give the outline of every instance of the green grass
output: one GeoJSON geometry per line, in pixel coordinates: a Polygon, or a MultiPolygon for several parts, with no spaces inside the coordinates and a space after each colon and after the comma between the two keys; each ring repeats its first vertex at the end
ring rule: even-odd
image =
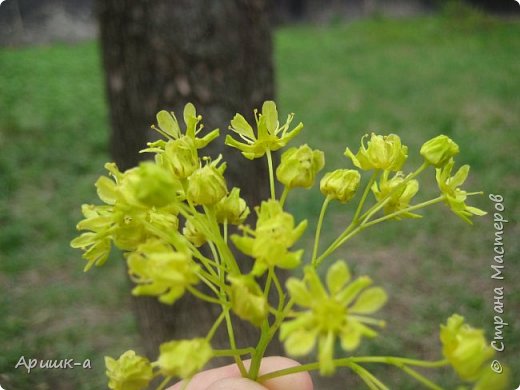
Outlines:
{"type": "MultiPolygon", "coordinates": [[[[83,274],[80,253],[68,248],[68,243],[75,234],[74,225],[80,219],[79,204],[96,200],[93,184],[107,158],[108,125],[97,44],[89,43],[75,46],[56,45],[44,48],[0,49],[0,382],[5,388],[68,389],[96,389],[105,387],[103,355],[115,355],[138,344],[134,321],[130,314],[127,281],[117,256],[102,269],[83,274]],[[92,359],[93,370],[25,371],[13,367],[21,356],[53,360],[59,358],[92,359]]],[[[518,215],[519,131],[520,91],[518,23],[498,21],[460,25],[441,18],[420,18],[403,21],[362,21],[344,25],[315,27],[303,26],[280,29],[275,36],[278,99],[282,112],[292,111],[306,124],[301,140],[327,153],[326,170],[352,166],[342,154],[347,145],[357,150],[360,137],[367,132],[398,133],[411,150],[407,170],[419,164],[418,148],[427,139],[441,132],[451,136],[462,146],[458,160],[473,167],[466,187],[504,195],[508,219],[518,215]]],[[[453,312],[459,312],[492,336],[493,287],[500,285],[491,279],[493,227],[490,216],[478,219],[471,228],[440,206],[426,212],[424,219],[380,225],[352,241],[336,255],[347,260],[357,274],[368,273],[389,291],[391,300],[382,314],[389,324],[380,337],[363,345],[361,353],[393,354],[435,358],[439,355],[438,325],[453,312]]],[[[498,355],[501,361],[519,368],[520,335],[513,331],[519,324],[520,296],[514,282],[520,278],[520,269],[513,261],[518,255],[518,226],[512,221],[506,229],[506,320],[511,324],[506,332],[506,351],[498,355]]],[[[314,222],[322,200],[315,189],[291,193],[289,202],[298,220],[309,214],[314,222]]],[[[324,240],[332,240],[349,219],[348,207],[333,205],[325,223],[324,240]]],[[[391,388],[416,389],[415,383],[395,371],[373,367],[391,388]]],[[[454,384],[451,372],[443,371],[433,376],[450,389],[454,384]]],[[[477,206],[490,211],[493,204],[484,196],[472,200],[477,206]]],[[[424,186],[424,199],[436,192],[433,184],[424,186]]],[[[517,372],[513,384],[520,383],[517,372]]]]}

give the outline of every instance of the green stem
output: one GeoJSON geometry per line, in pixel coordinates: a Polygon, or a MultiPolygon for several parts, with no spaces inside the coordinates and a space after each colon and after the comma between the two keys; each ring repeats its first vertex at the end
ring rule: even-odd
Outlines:
{"type": "Polygon", "coordinates": [[[191,286],[186,287],[190,293],[191,293],[198,298],[207,302],[222,305],[226,303],[217,299],[203,293],[199,291],[195,288],[191,286]]]}
{"type": "Polygon", "coordinates": [[[402,214],[414,211],[418,209],[426,207],[440,202],[445,199],[445,194],[438,197],[404,209],[396,211],[383,217],[381,217],[370,222],[365,223],[363,227],[368,227],[386,220],[391,219],[402,214]]]}
{"type": "Polygon", "coordinates": [[[385,385],[376,377],[365,368],[353,362],[351,362],[346,366],[350,368],[360,376],[371,389],[378,390],[389,390],[389,388],[385,385]]]}
{"type": "Polygon", "coordinates": [[[260,338],[251,361],[248,377],[249,378],[255,381],[257,380],[262,358],[263,358],[266,349],[270,341],[269,333],[269,326],[267,318],[262,322],[261,333],[260,338]]]}
{"type": "Polygon", "coordinates": [[[156,389],[157,390],[161,390],[165,389],[165,388],[168,383],[172,378],[172,376],[168,376],[164,378],[164,379],[159,385],[156,389]]]}
{"type": "Polygon", "coordinates": [[[356,224],[358,220],[359,215],[361,212],[369,192],[379,173],[379,170],[375,170],[370,178],[370,179],[365,188],[364,192],[356,210],[356,211],[352,220],[352,224],[356,224]]]}
{"type": "Polygon", "coordinates": [[[268,165],[269,177],[270,187],[271,199],[276,199],[275,189],[274,174],[272,157],[271,152],[268,148],[266,154],[268,165]]]}
{"type": "Polygon", "coordinates": [[[319,217],[315,235],[313,252],[311,260],[312,265],[316,267],[316,263],[315,263],[317,255],[319,244],[321,231],[326,210],[331,199],[328,195],[323,201],[319,217]]]}
{"type": "Polygon", "coordinates": [[[225,318],[225,309],[223,309],[223,310],[219,316],[215,321],[211,328],[206,336],[206,340],[209,342],[210,342],[219,326],[225,318]]]}
{"type": "Polygon", "coordinates": [[[272,279],[272,275],[273,273],[272,268],[274,267],[269,267],[267,278],[264,290],[264,296],[268,302],[269,289],[270,290],[272,279]]]}
{"type": "Polygon", "coordinates": [[[401,366],[403,367],[400,367],[403,371],[423,384],[430,389],[435,390],[441,390],[443,389],[416,371],[406,366],[401,366]]]}
{"type": "Polygon", "coordinates": [[[289,192],[289,188],[285,186],[280,199],[280,203],[283,208],[284,205],[289,192]]]}
{"type": "Polygon", "coordinates": [[[227,245],[228,243],[228,224],[227,217],[224,221],[223,226],[223,233],[224,241],[227,245]]]}
{"type": "MultiPolygon", "coordinates": [[[[428,368],[436,368],[448,365],[448,361],[445,359],[437,361],[423,361],[414,359],[386,356],[368,356],[366,357],[356,357],[335,359],[334,362],[336,367],[349,366],[353,363],[379,363],[393,365],[399,368],[401,368],[406,365],[428,368]]],[[[260,376],[256,379],[261,382],[278,377],[300,372],[316,370],[320,368],[319,361],[298,366],[283,369],[275,371],[260,376]]]]}
{"type": "MultiPolygon", "coordinates": [[[[231,349],[233,350],[237,350],[236,344],[233,327],[232,325],[231,318],[229,313],[229,309],[225,309],[225,315],[228,334],[231,349]]],[[[235,355],[234,358],[235,362],[237,365],[240,371],[242,377],[246,377],[247,375],[247,371],[240,357],[241,356],[235,355]]]]}
{"type": "Polygon", "coordinates": [[[253,354],[255,350],[254,349],[254,348],[249,347],[251,348],[234,349],[236,350],[231,349],[215,350],[213,350],[214,356],[220,357],[233,356],[238,356],[250,354],[253,354]]]}

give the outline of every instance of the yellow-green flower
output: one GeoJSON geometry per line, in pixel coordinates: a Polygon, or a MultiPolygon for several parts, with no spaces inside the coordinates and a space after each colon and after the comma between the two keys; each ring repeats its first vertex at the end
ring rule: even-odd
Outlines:
{"type": "Polygon", "coordinates": [[[479,192],[475,193],[468,193],[458,187],[463,184],[467,177],[470,169],[469,165],[463,165],[452,177],[451,174],[454,164],[454,160],[452,159],[442,167],[436,169],[436,178],[440,191],[444,194],[446,198],[445,200],[453,212],[469,224],[472,224],[471,217],[474,215],[481,216],[486,214],[486,212],[480,209],[465,204],[468,195],[480,194],[479,192]]]}
{"type": "Polygon", "coordinates": [[[234,187],[229,194],[229,195],[223,198],[216,204],[215,209],[216,217],[219,223],[224,223],[225,220],[228,224],[238,225],[244,222],[250,212],[249,208],[246,203],[244,199],[240,197],[240,189],[235,187],[234,187]]]}
{"type": "Polygon", "coordinates": [[[375,337],[378,333],[366,325],[373,325],[384,326],[384,322],[376,320],[368,316],[381,308],[387,300],[387,295],[382,288],[374,287],[369,287],[372,283],[371,279],[365,276],[352,281],[349,269],[343,261],[338,261],[330,267],[327,273],[327,290],[323,285],[313,267],[309,266],[305,268],[304,279],[288,278],[287,287],[291,297],[298,305],[308,309],[302,312],[296,312],[296,318],[281,324],[280,338],[284,343],[287,353],[293,356],[303,356],[310,352],[318,341],[318,353],[321,375],[332,375],[336,369],[333,362],[335,340],[339,337],[343,349],[349,351],[353,350],[358,347],[363,336],[370,337],[375,337]]]}
{"type": "Polygon", "coordinates": [[[480,375],[480,377],[474,385],[473,390],[507,390],[511,389],[510,384],[510,379],[511,375],[510,370],[507,366],[502,366],[502,372],[498,373],[493,371],[489,365],[485,365],[480,375]]]}
{"type": "Polygon", "coordinates": [[[88,230],[88,231],[73,239],[70,244],[72,248],[79,248],[84,250],[82,257],[88,261],[84,269],[86,271],[90,269],[93,265],[100,266],[104,264],[108,258],[111,250],[111,233],[110,229],[113,222],[113,206],[97,206],[84,204],[82,207],[82,212],[85,218],[77,224],[77,230],[88,230]]]}
{"type": "Polygon", "coordinates": [[[169,245],[157,239],[151,239],[138,246],[137,250],[127,255],[128,272],[131,278],[137,285],[132,291],[132,294],[137,296],[142,295],[158,296],[160,301],[167,304],[172,304],[184,294],[186,288],[198,282],[197,272],[199,271],[199,266],[193,261],[190,253],[186,250],[176,251],[169,245]]]}
{"type": "Polygon", "coordinates": [[[448,137],[444,135],[440,135],[435,137],[424,143],[420,150],[420,154],[424,157],[425,161],[439,168],[446,164],[450,159],[459,153],[459,148],[457,144],[452,140],[448,137]]]}
{"type": "MultiPolygon", "coordinates": [[[[379,184],[374,183],[371,189],[378,202],[382,201],[388,197],[384,207],[385,214],[390,214],[408,208],[411,200],[419,190],[419,182],[416,180],[410,180],[403,184],[405,178],[401,172],[397,172],[390,180],[388,177],[388,171],[384,171],[379,184]]],[[[421,217],[420,215],[408,212],[395,216],[395,219],[408,218],[417,218],[421,217]]]]}
{"type": "Polygon", "coordinates": [[[201,370],[213,356],[213,351],[210,344],[206,339],[200,338],[196,338],[191,340],[182,340],[166,342],[160,345],[160,354],[157,363],[162,374],[166,376],[176,376],[182,378],[189,378],[201,370]]]}
{"type": "Polygon", "coordinates": [[[312,150],[306,143],[298,148],[294,147],[289,149],[282,154],[280,163],[276,171],[277,179],[289,189],[297,187],[310,188],[314,183],[316,175],[323,167],[325,163],[323,151],[317,150],[312,150]]]}
{"type": "Polygon", "coordinates": [[[231,307],[234,313],[241,318],[257,326],[260,326],[268,314],[268,304],[262,290],[251,275],[231,275],[227,277],[231,284],[229,292],[231,307]]]}
{"type": "Polygon", "coordinates": [[[212,162],[205,165],[194,172],[188,179],[187,199],[195,205],[206,205],[204,206],[214,205],[226,196],[228,192],[226,182],[223,174],[226,168],[226,163],[223,163],[219,166],[217,166],[223,156],[219,156],[219,158],[212,162]]]}
{"type": "MultiPolygon", "coordinates": [[[[154,129],[167,138],[171,140],[178,140],[185,136],[191,139],[196,149],[200,149],[206,146],[219,135],[219,130],[215,129],[202,138],[197,137],[204,125],[198,123],[202,121],[202,116],[197,115],[195,107],[192,103],[187,103],[184,108],[183,117],[186,127],[185,134],[182,134],[178,121],[174,113],[163,110],[157,113],[156,117],[159,128],[152,126],[154,129]]],[[[150,144],[151,148],[144,151],[157,151],[156,148],[165,145],[159,142],[150,144]]]]}
{"type": "Polygon", "coordinates": [[[176,201],[178,197],[178,193],[182,188],[179,182],[165,169],[151,162],[144,162],[131,171],[131,175],[127,175],[127,179],[131,188],[133,198],[142,204],[149,207],[155,207],[160,208],[176,201]]]}
{"type": "Polygon", "coordinates": [[[257,110],[254,111],[257,129],[256,136],[252,127],[241,114],[236,114],[232,121],[229,129],[236,133],[245,142],[241,142],[228,135],[226,137],[225,143],[230,146],[239,149],[246,158],[251,159],[262,157],[268,150],[275,151],[283,147],[302,130],[304,124],[300,123],[294,128],[289,130],[294,114],[289,115],[284,125],[280,126],[276,104],[272,101],[265,101],[262,107],[262,113],[259,114],[257,110]]]}
{"type": "Polygon", "coordinates": [[[294,227],[294,218],[291,214],[284,212],[282,207],[278,201],[274,200],[271,200],[262,202],[260,207],[255,208],[258,216],[255,231],[247,227],[242,227],[246,235],[242,236],[232,235],[231,238],[236,247],[243,253],[252,257],[256,260],[252,271],[254,275],[261,275],[270,267],[278,267],[286,269],[294,268],[299,265],[303,254],[303,250],[299,250],[295,252],[290,252],[289,249],[302,235],[307,225],[307,220],[303,221],[296,227],[294,227]]]}
{"type": "Polygon", "coordinates": [[[199,159],[195,143],[192,138],[184,136],[175,140],[170,140],[164,144],[164,153],[157,153],[156,158],[160,164],[173,173],[178,179],[184,179],[190,176],[195,170],[199,168],[199,159]]]}
{"type": "Polygon", "coordinates": [[[463,317],[455,313],[448,319],[446,324],[441,325],[440,337],[443,347],[443,354],[457,373],[463,380],[476,381],[480,376],[484,367],[494,355],[494,351],[490,346],[485,337],[483,329],[476,329],[465,323],[463,317]]]}
{"type": "Polygon", "coordinates": [[[345,153],[346,156],[350,158],[355,166],[364,170],[371,170],[373,169],[380,170],[399,171],[408,157],[408,147],[401,144],[400,137],[394,134],[383,136],[372,133],[366,147],[364,141],[368,134],[362,137],[361,143],[361,147],[356,155],[347,147],[345,153]]]}
{"type": "Polygon", "coordinates": [[[320,182],[320,191],[326,196],[338,200],[342,203],[346,203],[353,198],[359,186],[361,176],[357,170],[339,169],[324,175],[320,182]]]}
{"type": "Polygon", "coordinates": [[[178,210],[175,201],[179,195],[176,184],[171,186],[169,174],[162,168],[155,169],[151,163],[121,173],[115,164],[111,163],[105,165],[113,179],[102,175],[96,182],[98,197],[108,205],[101,206],[91,205],[82,205],[82,211],[85,218],[77,224],[77,229],[88,231],[71,241],[71,246],[85,250],[83,257],[88,261],[84,271],[90,269],[93,265],[100,266],[107,260],[111,249],[111,242],[121,249],[130,251],[136,249],[138,245],[154,235],[156,230],[171,231],[176,231],[178,227],[178,210]]]}
{"type": "Polygon", "coordinates": [[[108,387],[113,390],[141,390],[147,387],[153,376],[152,368],[150,363],[147,358],[137,355],[132,349],[124,353],[116,360],[110,357],[105,357],[106,374],[109,379],[108,387]]]}
{"type": "Polygon", "coordinates": [[[188,219],[185,224],[184,228],[183,229],[183,234],[188,240],[189,241],[197,247],[201,246],[207,242],[207,239],[205,235],[197,229],[190,219],[188,219]]]}

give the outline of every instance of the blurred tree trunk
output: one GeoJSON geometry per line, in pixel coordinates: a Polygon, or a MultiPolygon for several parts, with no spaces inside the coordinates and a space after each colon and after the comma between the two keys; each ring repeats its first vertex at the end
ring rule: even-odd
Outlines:
{"type": "MultiPolygon", "coordinates": [[[[230,120],[237,111],[250,116],[254,107],[260,108],[264,100],[273,98],[272,42],[267,0],[98,0],[98,8],[103,62],[106,72],[106,87],[110,108],[111,132],[110,149],[113,158],[122,170],[136,165],[144,156],[137,153],[151,139],[150,126],[155,120],[155,113],[161,109],[175,110],[181,119],[184,103],[193,102],[202,115],[207,129],[218,127],[225,133],[230,120]]],[[[186,296],[172,307],[160,304],[156,299],[140,298],[133,300],[141,334],[144,338],[145,352],[155,359],[159,343],[175,338],[186,338],[205,335],[220,309],[186,296]]],[[[228,186],[239,186],[250,206],[258,204],[259,200],[268,196],[268,181],[264,160],[246,161],[234,150],[226,148],[228,186]]],[[[238,325],[237,338],[251,344],[257,342],[257,333],[238,325]]],[[[222,135],[209,150],[213,156],[224,150],[222,135]]],[[[215,346],[227,348],[222,336],[215,346]]]]}

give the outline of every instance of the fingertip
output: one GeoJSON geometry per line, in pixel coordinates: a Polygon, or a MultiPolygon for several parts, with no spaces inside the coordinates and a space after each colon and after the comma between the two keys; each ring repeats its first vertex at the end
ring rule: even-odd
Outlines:
{"type": "Polygon", "coordinates": [[[244,378],[225,378],[215,382],[205,389],[208,390],[267,390],[267,388],[258,383],[248,379],[244,378]]]}
{"type": "MultiPolygon", "coordinates": [[[[267,380],[261,384],[265,386],[270,390],[283,390],[290,389],[309,390],[313,390],[313,384],[312,379],[308,371],[300,372],[282,376],[267,380]]],[[[261,375],[287,368],[299,366],[301,364],[294,360],[284,357],[276,356],[272,357],[263,358],[260,372],[261,375]]]]}

